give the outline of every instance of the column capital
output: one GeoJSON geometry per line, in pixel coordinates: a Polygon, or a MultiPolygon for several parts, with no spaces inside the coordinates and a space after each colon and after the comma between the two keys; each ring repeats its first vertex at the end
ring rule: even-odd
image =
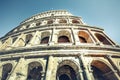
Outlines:
{"type": "Polygon", "coordinates": [[[107,58],[111,58],[113,56],[111,55],[106,55],[107,58]]]}

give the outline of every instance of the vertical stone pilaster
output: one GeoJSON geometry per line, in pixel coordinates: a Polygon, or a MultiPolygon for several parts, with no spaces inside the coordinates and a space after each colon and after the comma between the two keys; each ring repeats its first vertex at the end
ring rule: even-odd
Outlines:
{"type": "Polygon", "coordinates": [[[36,31],[35,34],[34,34],[32,39],[28,45],[33,45],[41,43],[40,42],[38,37],[39,31],[36,31]]]}
{"type": "Polygon", "coordinates": [[[51,38],[49,44],[50,45],[54,45],[56,39],[55,32],[55,28],[53,28],[51,38]]]}
{"type": "Polygon", "coordinates": [[[97,42],[97,40],[93,34],[91,32],[89,28],[88,31],[90,35],[92,38],[90,38],[94,40],[94,42],[97,42]]]}
{"type": "Polygon", "coordinates": [[[95,79],[93,75],[93,70],[91,70],[91,66],[89,64],[89,66],[90,70],[89,68],[90,75],[92,80],[96,80],[95,79]]]}
{"type": "Polygon", "coordinates": [[[54,66],[53,61],[54,61],[53,56],[49,56],[48,62],[46,75],[46,79],[44,80],[54,80],[50,78],[53,78],[51,77],[52,75],[52,70],[54,66]]]}
{"type": "Polygon", "coordinates": [[[88,69],[87,64],[85,61],[83,54],[82,53],[79,57],[80,61],[82,65],[84,76],[85,80],[92,80],[88,69]]]}
{"type": "Polygon", "coordinates": [[[2,45],[2,41],[0,39],[0,49],[2,45]]]}
{"type": "Polygon", "coordinates": [[[116,76],[117,78],[118,76],[118,80],[120,79],[120,70],[119,69],[112,59],[113,58],[109,55],[106,56],[106,57],[108,61],[109,61],[112,66],[114,70],[113,71],[116,76]],[[115,72],[115,70],[116,70],[116,71],[115,72]],[[117,73],[118,73],[118,74],[117,75],[117,73]]]}
{"type": "Polygon", "coordinates": [[[2,79],[2,71],[3,67],[4,66],[0,65],[0,80],[2,79]]]}
{"type": "Polygon", "coordinates": [[[76,34],[74,29],[72,27],[71,30],[73,37],[74,43],[75,45],[79,45],[80,43],[78,36],[78,34],[76,34]]]}
{"type": "Polygon", "coordinates": [[[25,67],[25,62],[24,58],[21,58],[14,68],[11,74],[11,76],[6,80],[26,80],[27,74],[26,65],[25,67]]]}
{"type": "Polygon", "coordinates": [[[53,78],[50,80],[56,80],[57,68],[58,64],[57,59],[54,59],[54,63],[53,66],[54,64],[53,68],[52,75],[53,78]]]}
{"type": "Polygon", "coordinates": [[[25,34],[21,34],[18,38],[12,45],[13,47],[24,46],[25,44],[25,39],[26,35],[25,34]]]}
{"type": "Polygon", "coordinates": [[[80,80],[84,80],[83,73],[83,72],[80,66],[80,69],[77,75],[78,80],[79,80],[80,77],[80,80]]]}

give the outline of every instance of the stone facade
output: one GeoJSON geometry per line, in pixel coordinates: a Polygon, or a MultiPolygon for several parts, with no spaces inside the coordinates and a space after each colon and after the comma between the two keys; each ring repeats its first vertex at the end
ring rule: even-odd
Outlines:
{"type": "Polygon", "coordinates": [[[53,11],[49,11],[38,14],[31,17],[20,23],[20,25],[9,32],[4,36],[0,39],[0,79],[3,80],[120,80],[120,47],[109,38],[105,33],[103,29],[94,26],[90,26],[85,24],[80,17],[75,16],[68,12],[64,10],[51,10],[53,11]]]}

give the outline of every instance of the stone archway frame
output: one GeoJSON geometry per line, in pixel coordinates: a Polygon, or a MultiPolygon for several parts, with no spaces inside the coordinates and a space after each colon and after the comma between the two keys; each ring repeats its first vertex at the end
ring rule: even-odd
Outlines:
{"type": "MultiPolygon", "coordinates": [[[[76,78],[79,80],[77,75],[78,75],[80,69],[79,68],[79,64],[78,66],[77,62],[69,60],[63,60],[60,62],[59,63],[57,70],[58,72],[59,68],[61,68],[63,66],[67,65],[71,67],[75,72],[76,78]]],[[[58,76],[58,73],[57,74],[58,76]]],[[[56,77],[57,77],[57,76],[56,75],[56,77]]],[[[70,78],[70,77],[69,76],[69,78],[70,78]]]]}
{"type": "Polygon", "coordinates": [[[41,37],[40,42],[41,44],[41,40],[46,37],[49,37],[48,44],[50,40],[50,33],[51,35],[50,31],[43,31],[45,32],[41,32],[41,36],[40,39],[41,37]]]}
{"type": "Polygon", "coordinates": [[[57,35],[58,38],[57,39],[57,43],[58,41],[58,39],[60,36],[66,36],[69,40],[71,44],[72,42],[72,37],[70,31],[66,30],[60,30],[57,35]]]}
{"type": "MultiPolygon", "coordinates": [[[[10,76],[12,72],[14,67],[14,63],[10,62],[6,62],[4,63],[0,66],[2,70],[0,77],[1,80],[3,76],[3,66],[9,64],[11,65],[11,68],[9,73],[8,74],[6,78],[7,79],[9,79],[9,75],[10,76]]],[[[10,68],[9,66],[5,66],[9,68],[10,68]]]]}
{"type": "Polygon", "coordinates": [[[93,43],[93,41],[90,35],[87,31],[88,30],[80,30],[76,33],[78,33],[78,37],[81,37],[85,39],[86,41],[86,43],[93,43]]]}
{"type": "Polygon", "coordinates": [[[90,68],[92,64],[94,67],[98,68],[100,70],[104,73],[104,75],[106,78],[111,79],[111,80],[116,79],[117,80],[117,76],[114,74],[115,70],[112,68],[112,66],[107,62],[105,60],[102,59],[93,59],[89,65],[90,68]],[[110,76],[111,73],[111,76],[110,76]],[[109,75],[109,76],[108,75],[109,75]],[[112,76],[112,77],[111,77],[112,76]],[[113,78],[113,79],[112,78],[113,78]]]}
{"type": "MultiPolygon", "coordinates": [[[[26,63],[27,69],[27,70],[28,72],[29,67],[29,64],[32,63],[36,62],[39,63],[42,68],[41,75],[42,76],[43,76],[43,75],[45,71],[44,63],[40,60],[30,60],[32,61],[28,61],[27,65],[26,63]]],[[[28,78],[28,74],[30,73],[27,72],[27,76],[28,78]]],[[[42,77],[40,77],[42,78],[44,77],[42,77]]]]}

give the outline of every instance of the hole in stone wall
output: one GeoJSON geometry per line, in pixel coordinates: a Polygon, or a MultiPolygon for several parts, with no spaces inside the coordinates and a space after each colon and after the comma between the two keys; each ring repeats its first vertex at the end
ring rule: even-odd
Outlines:
{"type": "Polygon", "coordinates": [[[41,39],[41,43],[39,44],[47,44],[49,41],[49,36],[45,37],[41,39]]]}
{"type": "Polygon", "coordinates": [[[95,34],[95,35],[99,41],[106,45],[112,45],[103,35],[96,33],[95,34]]]}
{"type": "Polygon", "coordinates": [[[30,64],[29,62],[28,69],[28,73],[27,80],[41,80],[42,73],[41,75],[42,68],[41,64],[38,62],[31,62],[30,64]]]}
{"type": "Polygon", "coordinates": [[[65,43],[70,42],[69,38],[66,36],[59,36],[58,39],[58,43],[65,43]]]}
{"type": "Polygon", "coordinates": [[[8,63],[4,65],[3,66],[2,75],[2,79],[0,80],[6,80],[8,76],[12,69],[12,64],[8,63]]]}

